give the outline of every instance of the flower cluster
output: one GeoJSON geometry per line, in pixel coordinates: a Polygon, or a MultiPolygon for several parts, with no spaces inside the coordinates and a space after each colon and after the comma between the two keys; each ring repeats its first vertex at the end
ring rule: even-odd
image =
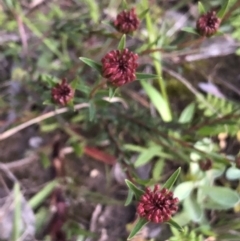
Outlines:
{"type": "Polygon", "coordinates": [[[156,223],[160,223],[165,222],[169,220],[173,214],[175,214],[178,209],[177,203],[179,202],[178,198],[173,198],[173,193],[167,189],[165,188],[164,188],[160,190],[160,186],[159,185],[155,185],[154,189],[152,192],[148,187],[145,192],[141,197],[137,208],[137,211],[140,217],[145,218],[149,221],[156,223]]]}
{"type": "Polygon", "coordinates": [[[64,78],[61,82],[61,83],[56,84],[56,85],[51,91],[53,101],[59,104],[64,106],[70,102],[74,95],[74,91],[71,86],[67,83],[66,79],[64,78]]]}
{"type": "Polygon", "coordinates": [[[107,78],[110,83],[115,86],[121,86],[132,81],[136,79],[136,69],[138,65],[137,63],[138,57],[138,55],[126,49],[123,50],[115,50],[111,51],[104,56],[101,61],[102,63],[102,73],[103,77],[107,78]]]}
{"type": "Polygon", "coordinates": [[[207,13],[200,16],[198,20],[197,19],[196,28],[198,33],[202,36],[210,37],[210,36],[214,35],[217,31],[220,25],[221,20],[218,18],[215,11],[211,11],[207,13]]]}
{"type": "Polygon", "coordinates": [[[137,29],[139,27],[140,23],[140,22],[135,12],[135,8],[133,8],[129,11],[127,11],[125,10],[119,13],[116,18],[114,22],[114,25],[117,30],[122,33],[126,34],[131,33],[137,29]]]}

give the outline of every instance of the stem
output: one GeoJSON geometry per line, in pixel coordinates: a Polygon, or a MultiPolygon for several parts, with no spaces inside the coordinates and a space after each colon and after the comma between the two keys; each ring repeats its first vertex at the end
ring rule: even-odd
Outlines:
{"type": "MultiPolygon", "coordinates": [[[[169,116],[171,116],[171,120],[172,118],[172,114],[168,96],[165,83],[162,77],[161,55],[161,53],[160,52],[155,52],[151,54],[153,61],[154,67],[157,74],[159,76],[158,81],[162,95],[163,98],[166,102],[168,108],[169,116]]],[[[156,39],[155,32],[156,32],[154,28],[153,27],[152,20],[150,16],[149,11],[146,15],[146,24],[148,32],[148,40],[149,44],[153,43],[156,39]]],[[[145,9],[149,8],[148,1],[149,0],[144,0],[144,5],[145,9]]],[[[153,49],[161,47],[162,46],[158,46],[158,44],[154,44],[152,47],[153,49]]]]}

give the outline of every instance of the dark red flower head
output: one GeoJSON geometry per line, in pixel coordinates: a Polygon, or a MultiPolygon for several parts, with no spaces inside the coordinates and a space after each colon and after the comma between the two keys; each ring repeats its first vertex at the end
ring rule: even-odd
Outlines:
{"type": "Polygon", "coordinates": [[[61,105],[66,105],[72,99],[74,95],[74,91],[71,86],[67,83],[65,77],[61,82],[61,83],[56,84],[56,85],[51,91],[53,101],[61,105]]]}
{"type": "Polygon", "coordinates": [[[135,12],[135,8],[130,9],[132,10],[127,11],[125,10],[119,13],[116,18],[114,22],[114,25],[117,30],[122,33],[126,34],[130,33],[134,31],[139,27],[140,23],[140,22],[135,12]]]}
{"type": "Polygon", "coordinates": [[[217,31],[220,25],[221,20],[218,18],[215,11],[211,11],[207,13],[200,16],[198,20],[197,19],[196,27],[197,31],[200,35],[209,37],[215,34],[217,31]]]}
{"type": "Polygon", "coordinates": [[[164,188],[160,190],[160,186],[159,185],[155,185],[154,189],[152,192],[148,187],[145,192],[141,197],[137,208],[137,211],[140,217],[145,218],[149,221],[156,223],[160,223],[165,222],[169,220],[173,214],[175,214],[178,209],[177,203],[179,202],[178,198],[173,198],[173,193],[167,189],[165,188],[164,188]]]}
{"type": "Polygon", "coordinates": [[[135,73],[138,65],[137,63],[138,55],[126,49],[123,50],[115,50],[111,51],[104,56],[101,61],[102,63],[102,75],[106,78],[107,78],[110,83],[115,86],[121,86],[132,81],[136,79],[136,75],[135,73]]]}

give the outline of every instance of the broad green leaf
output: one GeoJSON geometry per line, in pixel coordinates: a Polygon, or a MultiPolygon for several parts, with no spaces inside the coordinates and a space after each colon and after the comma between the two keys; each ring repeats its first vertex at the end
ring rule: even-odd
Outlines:
{"type": "Polygon", "coordinates": [[[200,15],[201,15],[205,13],[206,13],[206,11],[202,3],[199,1],[198,4],[198,11],[200,15]]]}
{"type": "Polygon", "coordinates": [[[226,187],[205,186],[204,186],[202,186],[200,187],[204,194],[208,196],[212,200],[217,203],[219,204],[230,208],[235,206],[239,201],[239,194],[231,189],[226,187]]]}
{"type": "Polygon", "coordinates": [[[215,210],[227,210],[232,208],[233,206],[220,204],[217,202],[213,200],[208,198],[207,200],[206,197],[203,203],[202,202],[202,206],[204,209],[215,210]]]}
{"type": "Polygon", "coordinates": [[[52,192],[57,185],[58,183],[57,181],[53,181],[49,183],[41,190],[34,196],[30,199],[28,203],[31,208],[34,209],[38,207],[52,192]]]}
{"type": "Polygon", "coordinates": [[[157,89],[147,82],[145,81],[141,81],[141,83],[144,89],[155,107],[159,113],[164,122],[168,122],[172,120],[171,113],[170,115],[168,105],[167,103],[163,98],[161,94],[157,89]]]}
{"type": "Polygon", "coordinates": [[[135,167],[139,167],[144,165],[150,161],[151,161],[151,160],[154,156],[158,155],[158,154],[161,150],[161,148],[157,146],[153,146],[151,147],[150,147],[141,153],[138,157],[134,164],[135,167]]]}
{"type": "Polygon", "coordinates": [[[203,209],[202,211],[201,207],[195,198],[191,195],[185,199],[183,203],[184,208],[192,221],[197,222],[199,222],[200,221],[203,214],[203,209]]]}
{"type": "Polygon", "coordinates": [[[96,62],[91,59],[83,57],[80,57],[79,59],[86,64],[97,71],[101,74],[102,72],[102,65],[96,62]]]}
{"type": "Polygon", "coordinates": [[[126,179],[125,181],[128,187],[134,194],[137,200],[139,200],[139,199],[144,193],[144,191],[135,186],[132,182],[126,179]]]}
{"type": "Polygon", "coordinates": [[[195,103],[192,103],[188,105],[182,112],[179,118],[179,123],[183,123],[182,124],[191,122],[193,118],[195,111],[195,103]]]}
{"type": "Polygon", "coordinates": [[[171,189],[174,184],[176,181],[181,171],[181,167],[179,167],[168,179],[163,186],[163,188],[171,189]]]}
{"type": "Polygon", "coordinates": [[[125,203],[125,206],[128,206],[132,201],[134,193],[133,192],[130,188],[128,191],[128,195],[125,203]]]}
{"type": "Polygon", "coordinates": [[[155,79],[160,77],[158,75],[150,74],[140,73],[136,73],[136,79],[139,80],[143,80],[147,79],[147,80],[151,79],[155,79]]]}
{"type": "Polygon", "coordinates": [[[128,238],[128,240],[132,239],[148,222],[147,220],[143,218],[139,218],[135,226],[131,232],[128,238]]]}
{"type": "Polygon", "coordinates": [[[183,230],[183,228],[175,221],[173,221],[175,220],[171,218],[167,223],[172,227],[173,227],[182,232],[183,230]]]}
{"type": "Polygon", "coordinates": [[[183,182],[176,187],[174,191],[174,196],[178,198],[179,200],[180,201],[181,201],[188,197],[194,188],[194,182],[190,181],[186,181],[188,182],[183,182]]]}
{"type": "Polygon", "coordinates": [[[229,180],[235,180],[240,179],[240,169],[234,167],[230,167],[226,172],[226,178],[229,180]]]}
{"type": "Polygon", "coordinates": [[[12,240],[15,241],[19,240],[21,233],[20,229],[22,220],[21,215],[21,194],[20,187],[19,183],[15,183],[14,186],[14,210],[13,225],[12,236],[12,240]]]}
{"type": "Polygon", "coordinates": [[[126,36],[124,33],[123,36],[122,36],[118,45],[118,50],[123,50],[125,48],[126,44],[126,36]]]}
{"type": "Polygon", "coordinates": [[[140,13],[138,17],[139,17],[140,20],[144,19],[146,15],[149,11],[149,8],[140,13]]]}
{"type": "Polygon", "coordinates": [[[226,12],[227,11],[231,0],[225,0],[223,5],[220,10],[217,14],[217,15],[221,20],[223,18],[226,12]]]}
{"type": "Polygon", "coordinates": [[[199,35],[197,31],[195,31],[197,30],[191,27],[185,27],[180,30],[182,31],[194,34],[199,35]]]}

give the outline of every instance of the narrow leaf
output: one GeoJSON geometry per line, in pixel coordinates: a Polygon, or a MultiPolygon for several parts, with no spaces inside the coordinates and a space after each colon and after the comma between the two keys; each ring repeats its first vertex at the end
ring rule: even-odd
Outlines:
{"type": "Polygon", "coordinates": [[[128,191],[128,195],[126,201],[124,205],[127,206],[132,202],[133,196],[134,194],[130,188],[128,191]]]}
{"type": "Polygon", "coordinates": [[[96,113],[96,108],[94,103],[93,102],[93,101],[88,102],[90,103],[89,110],[89,121],[93,121],[96,113]]]}
{"type": "Polygon", "coordinates": [[[149,8],[148,8],[139,14],[139,18],[140,20],[144,19],[146,15],[149,11],[149,8]]]}
{"type": "Polygon", "coordinates": [[[125,181],[128,187],[134,194],[137,200],[139,200],[139,199],[144,193],[144,191],[135,186],[132,182],[126,179],[125,181]]]}
{"type": "Polygon", "coordinates": [[[145,81],[141,81],[141,83],[143,87],[153,104],[163,120],[163,121],[168,122],[172,120],[171,114],[169,111],[168,105],[166,101],[163,98],[160,92],[149,83],[145,81]]]}
{"type": "Polygon", "coordinates": [[[138,80],[151,79],[155,79],[160,77],[158,75],[150,74],[140,73],[136,73],[136,79],[138,80]]]}
{"type": "Polygon", "coordinates": [[[57,181],[53,181],[51,182],[47,185],[40,191],[34,196],[30,199],[28,203],[31,208],[34,209],[40,205],[51,193],[57,185],[57,181]]]}
{"type": "Polygon", "coordinates": [[[124,33],[123,36],[122,36],[118,45],[118,50],[123,50],[125,48],[126,44],[126,36],[124,33]]]}
{"type": "Polygon", "coordinates": [[[128,5],[126,0],[122,0],[122,7],[124,10],[128,8],[128,5]]]}
{"type": "Polygon", "coordinates": [[[128,238],[128,240],[132,239],[148,222],[146,219],[140,218],[139,218],[135,226],[131,232],[128,238]]]}
{"type": "Polygon", "coordinates": [[[206,11],[202,3],[199,1],[198,4],[198,11],[200,15],[201,15],[205,13],[206,13],[206,11]]]}
{"type": "Polygon", "coordinates": [[[229,6],[230,2],[230,0],[225,0],[223,5],[219,12],[218,11],[217,15],[221,20],[223,18],[229,6]]]}
{"type": "Polygon", "coordinates": [[[191,122],[193,118],[195,111],[195,103],[192,103],[188,105],[182,112],[179,118],[179,123],[183,123],[182,124],[191,122]]]}
{"type": "Polygon", "coordinates": [[[195,29],[191,27],[185,27],[180,30],[182,31],[194,34],[199,35],[195,29]]]}
{"type": "Polygon", "coordinates": [[[21,196],[20,187],[19,183],[15,183],[14,188],[14,217],[13,222],[12,239],[13,241],[17,241],[20,237],[21,233],[20,234],[21,220],[21,196]]]}
{"type": "Polygon", "coordinates": [[[115,87],[111,86],[109,88],[109,99],[113,98],[115,95],[118,88],[119,87],[115,87]]]}
{"type": "Polygon", "coordinates": [[[183,232],[183,228],[175,221],[171,218],[167,223],[171,226],[175,228],[181,232],[183,232]]]}
{"type": "Polygon", "coordinates": [[[164,188],[171,189],[174,184],[176,181],[181,171],[181,167],[179,167],[169,178],[165,183],[163,186],[164,188]]]}
{"type": "Polygon", "coordinates": [[[91,59],[83,57],[80,57],[79,59],[86,64],[97,71],[101,74],[102,70],[102,65],[96,62],[91,59]]]}

